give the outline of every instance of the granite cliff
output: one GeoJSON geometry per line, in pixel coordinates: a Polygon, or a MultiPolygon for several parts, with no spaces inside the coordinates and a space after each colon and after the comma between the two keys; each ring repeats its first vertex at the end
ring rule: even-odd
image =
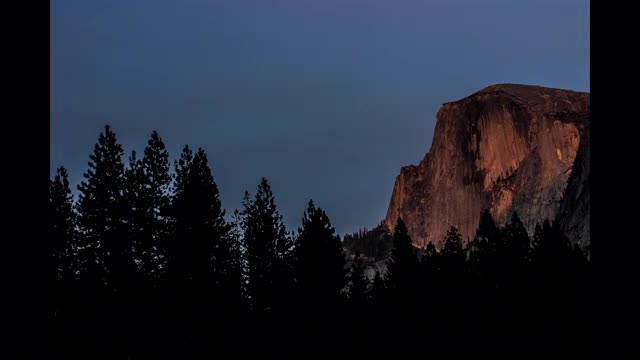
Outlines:
{"type": "Polygon", "coordinates": [[[396,179],[385,222],[388,228],[392,230],[399,216],[404,220],[416,246],[423,246],[430,241],[438,246],[450,226],[457,226],[465,240],[473,238],[482,210],[489,209],[497,223],[504,224],[515,210],[532,234],[536,221],[546,218],[559,220],[572,241],[584,248],[589,245],[589,93],[526,85],[500,84],[487,87],[461,100],[443,104],[437,115],[437,120],[431,148],[419,164],[404,166],[396,179]]]}

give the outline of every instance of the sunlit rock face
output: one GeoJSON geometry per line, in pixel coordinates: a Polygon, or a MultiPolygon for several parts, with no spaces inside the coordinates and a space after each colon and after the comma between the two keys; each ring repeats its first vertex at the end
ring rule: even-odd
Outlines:
{"type": "MultiPolygon", "coordinates": [[[[482,211],[488,207],[497,223],[504,224],[515,210],[532,234],[536,221],[546,218],[553,220],[559,213],[561,202],[563,211],[572,212],[576,209],[574,196],[585,196],[584,185],[563,199],[568,180],[572,173],[579,148],[587,142],[589,115],[589,93],[525,85],[501,84],[488,87],[461,100],[444,104],[437,114],[437,121],[431,148],[420,163],[403,167],[396,179],[385,222],[391,231],[399,216],[404,220],[416,246],[422,247],[430,241],[439,246],[449,227],[456,226],[466,240],[473,238],[482,211]]],[[[562,217],[572,230],[571,239],[583,245],[589,241],[581,220],[571,213],[562,217]],[[579,233],[581,237],[580,242],[574,237],[579,233]]],[[[580,205],[580,211],[585,212],[585,205],[580,205]]],[[[588,157],[582,154],[581,161],[588,157]]]]}

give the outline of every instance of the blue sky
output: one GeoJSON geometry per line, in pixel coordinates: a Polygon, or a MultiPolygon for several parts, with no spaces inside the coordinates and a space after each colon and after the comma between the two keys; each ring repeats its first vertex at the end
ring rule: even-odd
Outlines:
{"type": "Polygon", "coordinates": [[[355,231],[360,227],[372,227],[384,218],[393,186],[401,166],[418,162],[430,148],[437,109],[445,102],[457,100],[491,84],[509,82],[589,91],[589,1],[495,0],[341,0],[119,1],[92,1],[62,0],[51,3],[50,126],[50,174],[61,164],[68,168],[74,188],[82,179],[91,150],[105,124],[111,124],[128,155],[133,148],[141,152],[152,130],[160,132],[174,160],[184,144],[206,149],[228,214],[239,207],[244,190],[254,193],[261,175],[269,179],[288,227],[296,230],[309,198],[326,210],[339,233],[355,231]]]}

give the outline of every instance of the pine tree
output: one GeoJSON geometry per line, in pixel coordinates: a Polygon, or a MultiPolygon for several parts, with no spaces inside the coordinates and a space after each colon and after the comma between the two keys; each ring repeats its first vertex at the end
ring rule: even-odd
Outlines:
{"type": "Polygon", "coordinates": [[[524,276],[529,259],[530,245],[530,240],[528,234],[516,211],[514,212],[509,223],[505,227],[505,231],[506,249],[505,253],[506,259],[506,267],[503,271],[510,279],[511,285],[518,285],[525,282],[524,276]]]}
{"type": "Polygon", "coordinates": [[[430,240],[422,254],[421,263],[422,275],[424,282],[427,287],[431,287],[436,285],[436,281],[438,277],[439,269],[439,254],[436,250],[435,246],[430,240]]]}
{"type": "Polygon", "coordinates": [[[244,209],[242,213],[244,234],[244,241],[247,252],[247,257],[248,293],[251,302],[251,306],[254,311],[261,312],[272,308],[274,304],[275,288],[285,288],[290,280],[290,275],[288,271],[291,248],[291,240],[287,235],[281,216],[277,211],[273,194],[266,179],[262,178],[254,199],[250,200],[249,193],[245,192],[243,203],[244,209]]]}
{"type": "Polygon", "coordinates": [[[386,288],[385,283],[380,271],[376,271],[376,273],[374,277],[374,280],[372,284],[372,289],[373,291],[377,291],[382,290],[386,288]]]}
{"type": "Polygon", "coordinates": [[[228,242],[229,250],[229,254],[226,265],[224,263],[226,285],[224,287],[230,295],[229,299],[232,305],[239,309],[245,307],[247,274],[246,273],[246,248],[244,244],[243,233],[243,219],[237,208],[232,215],[232,220],[229,226],[228,242]]]}
{"type": "Polygon", "coordinates": [[[73,197],[70,189],[67,170],[63,167],[59,167],[53,180],[50,180],[49,197],[48,225],[51,250],[51,269],[52,279],[68,281],[75,279],[77,269],[74,261],[77,244],[75,242],[76,238],[75,225],[76,216],[73,210],[73,197]]]}
{"type": "Polygon", "coordinates": [[[190,170],[192,166],[193,158],[193,153],[189,146],[185,145],[178,160],[176,160],[174,164],[175,170],[175,174],[174,195],[175,199],[180,199],[181,195],[186,189],[190,170]]]}
{"type": "Polygon", "coordinates": [[[489,286],[495,286],[500,271],[498,267],[499,257],[499,252],[501,252],[501,233],[500,228],[496,225],[492,216],[487,208],[482,213],[477,231],[473,241],[469,246],[470,252],[469,256],[471,265],[474,269],[474,271],[489,286]]]}
{"type": "Polygon", "coordinates": [[[533,242],[531,252],[531,260],[534,271],[540,276],[546,285],[557,286],[562,286],[563,283],[567,284],[567,277],[571,272],[573,254],[573,250],[566,236],[561,229],[557,221],[552,224],[546,218],[541,228],[538,223],[535,228],[533,242]]]}
{"type": "Polygon", "coordinates": [[[506,234],[508,242],[507,246],[512,257],[519,263],[524,264],[528,259],[530,247],[530,240],[527,231],[519,217],[517,212],[513,212],[510,222],[505,227],[506,234]]]}
{"type": "Polygon", "coordinates": [[[440,255],[441,256],[443,275],[444,281],[450,285],[456,286],[459,285],[465,270],[465,264],[466,258],[462,243],[462,238],[456,227],[452,226],[448,231],[444,239],[444,245],[440,255]]]}
{"type": "Polygon", "coordinates": [[[497,236],[498,232],[498,228],[489,210],[485,209],[482,214],[480,219],[479,226],[476,232],[476,239],[486,241],[495,240],[497,236]]]}
{"type": "Polygon", "coordinates": [[[393,236],[393,248],[388,263],[388,275],[389,287],[401,289],[414,289],[417,285],[417,277],[419,273],[419,261],[414,251],[411,238],[402,219],[398,217],[393,236]]]}
{"type": "Polygon", "coordinates": [[[548,265],[553,266],[557,266],[557,259],[563,255],[566,255],[569,251],[568,241],[563,241],[564,234],[559,231],[559,227],[553,226],[549,220],[545,218],[542,227],[537,223],[534,232],[534,237],[531,250],[532,259],[537,265],[542,266],[548,265]]]}
{"type": "Polygon", "coordinates": [[[185,146],[181,157],[176,166],[176,194],[173,206],[174,225],[175,229],[171,250],[172,272],[173,280],[189,283],[196,291],[203,291],[211,286],[220,287],[223,280],[223,270],[221,266],[229,255],[229,250],[227,246],[229,227],[224,218],[224,211],[221,206],[218,189],[211,173],[206,154],[203,149],[199,149],[191,159],[191,150],[185,146]]]}
{"type": "Polygon", "coordinates": [[[178,160],[174,163],[175,171],[174,195],[171,202],[168,213],[170,230],[171,233],[168,245],[166,277],[169,282],[174,285],[184,284],[189,276],[189,255],[191,251],[189,247],[190,243],[184,239],[188,234],[189,228],[188,223],[189,215],[183,212],[189,208],[187,201],[187,196],[186,191],[189,175],[193,160],[193,154],[188,145],[185,145],[178,160]]]}
{"type": "Polygon", "coordinates": [[[90,279],[102,278],[109,288],[119,290],[125,287],[133,268],[133,263],[131,255],[131,248],[126,235],[125,210],[126,205],[123,198],[124,178],[123,150],[111,128],[107,125],[104,132],[99,135],[99,140],[90,156],[89,169],[84,173],[85,180],[77,187],[80,193],[78,204],[78,222],[82,237],[83,247],[81,254],[85,261],[84,274],[90,279]]]}
{"type": "Polygon", "coordinates": [[[350,295],[351,303],[357,306],[362,305],[365,301],[368,290],[368,284],[369,282],[365,275],[365,267],[364,262],[361,257],[359,252],[357,252],[353,260],[351,267],[351,280],[350,295]]]}
{"type": "Polygon", "coordinates": [[[143,159],[138,159],[134,150],[129,159],[129,164],[125,172],[125,197],[127,205],[128,232],[133,249],[133,255],[145,284],[150,285],[159,278],[159,274],[162,267],[163,254],[161,252],[165,248],[168,235],[168,228],[166,213],[169,202],[168,189],[170,182],[168,155],[158,134],[154,131],[145,149],[143,159]]]}
{"type": "Polygon", "coordinates": [[[342,244],[324,210],[316,207],[311,199],[303,216],[302,227],[298,230],[299,234],[296,246],[297,263],[296,270],[296,278],[301,288],[308,293],[312,293],[315,298],[331,298],[336,296],[346,283],[345,262],[345,256],[342,250],[342,244]]]}
{"type": "Polygon", "coordinates": [[[151,262],[150,253],[146,251],[151,240],[148,212],[149,204],[148,193],[146,181],[141,160],[137,158],[137,154],[134,149],[129,158],[129,163],[124,173],[124,196],[126,215],[126,219],[128,242],[131,244],[133,260],[138,266],[140,272],[141,278],[147,279],[147,272],[145,271],[151,262]]]}
{"type": "Polygon", "coordinates": [[[368,300],[372,303],[378,305],[382,305],[384,302],[384,292],[386,287],[385,285],[385,281],[382,276],[380,271],[376,271],[372,285],[369,293],[368,300]]]}
{"type": "Polygon", "coordinates": [[[142,249],[149,262],[143,269],[143,273],[150,279],[157,280],[160,276],[164,268],[166,255],[165,253],[169,238],[168,209],[170,204],[169,189],[171,182],[169,155],[162,140],[156,131],[153,131],[145,149],[142,164],[146,186],[146,195],[148,199],[148,206],[147,210],[148,214],[149,238],[142,249]]]}

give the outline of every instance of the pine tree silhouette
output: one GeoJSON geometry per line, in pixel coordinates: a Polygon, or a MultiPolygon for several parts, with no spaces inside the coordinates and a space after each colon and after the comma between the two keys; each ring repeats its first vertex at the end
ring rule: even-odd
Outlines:
{"type": "Polygon", "coordinates": [[[352,304],[356,306],[361,306],[366,302],[367,293],[369,290],[369,282],[365,275],[365,265],[360,255],[360,253],[356,253],[351,266],[351,275],[350,298],[352,304]]]}
{"type": "Polygon", "coordinates": [[[421,265],[423,284],[427,289],[432,289],[440,285],[437,282],[439,278],[439,266],[440,268],[439,254],[436,249],[435,245],[430,241],[427,245],[422,254],[420,265],[421,265]]]}
{"type": "Polygon", "coordinates": [[[173,287],[186,282],[190,275],[190,269],[189,256],[192,251],[188,240],[184,240],[190,230],[188,225],[189,217],[185,210],[189,211],[188,196],[188,183],[193,160],[193,154],[188,145],[185,145],[178,160],[174,161],[175,173],[174,195],[172,199],[169,211],[169,224],[171,233],[168,246],[166,278],[173,287]]]}
{"type": "Polygon", "coordinates": [[[382,298],[385,287],[386,288],[384,279],[382,277],[380,271],[376,271],[372,285],[371,291],[370,293],[372,298],[374,299],[369,299],[379,303],[379,300],[382,298]]]}
{"type": "Polygon", "coordinates": [[[244,240],[247,250],[248,293],[253,311],[262,312],[271,310],[274,304],[275,288],[282,289],[293,279],[289,271],[292,244],[282,220],[282,216],[277,211],[273,194],[266,179],[262,178],[254,199],[250,199],[248,192],[245,192],[243,204],[244,208],[242,213],[244,233],[244,240]]]}
{"type": "Polygon", "coordinates": [[[440,255],[441,255],[443,278],[444,282],[450,286],[456,287],[460,285],[465,271],[466,256],[462,244],[462,238],[456,227],[452,226],[448,231],[444,239],[444,245],[440,255]]]}
{"type": "Polygon", "coordinates": [[[543,286],[551,288],[560,288],[571,282],[569,279],[572,269],[573,250],[566,236],[562,231],[557,221],[552,224],[546,218],[541,228],[537,223],[534,233],[534,237],[531,250],[531,260],[534,271],[540,276],[543,286]]]}
{"type": "Polygon", "coordinates": [[[134,266],[131,254],[131,249],[126,232],[126,225],[125,221],[126,205],[123,195],[124,185],[124,165],[122,161],[123,151],[122,147],[117,141],[115,134],[107,124],[104,132],[99,135],[99,140],[90,156],[89,169],[84,173],[85,180],[79,185],[78,220],[83,246],[82,254],[85,261],[85,273],[90,279],[101,278],[108,287],[113,290],[124,290],[128,285],[128,281],[133,278],[132,270],[134,266]]]}
{"type": "Polygon", "coordinates": [[[142,249],[149,262],[143,269],[143,273],[152,281],[156,281],[160,279],[166,260],[166,251],[170,234],[168,220],[168,210],[171,200],[169,196],[171,181],[169,155],[162,140],[156,131],[153,131],[145,149],[142,161],[142,166],[144,173],[146,189],[146,194],[148,198],[148,223],[150,236],[142,249]]]}
{"type": "Polygon", "coordinates": [[[412,245],[412,240],[402,219],[398,218],[393,235],[393,248],[387,265],[388,269],[388,283],[389,287],[399,289],[415,289],[417,285],[417,277],[419,273],[419,261],[412,245]]]}
{"type": "Polygon", "coordinates": [[[530,240],[527,231],[519,217],[517,212],[513,212],[510,222],[505,225],[505,237],[506,247],[504,256],[506,257],[505,261],[506,267],[500,270],[507,279],[507,286],[523,286],[526,281],[525,277],[529,260],[530,244],[530,240]]]}
{"type": "Polygon", "coordinates": [[[124,207],[125,211],[128,241],[131,245],[132,249],[132,256],[135,262],[138,266],[139,279],[143,279],[147,280],[147,268],[151,263],[151,255],[148,249],[151,243],[150,222],[148,210],[149,206],[149,200],[147,187],[141,160],[137,158],[137,154],[134,149],[129,158],[129,163],[124,174],[124,186],[123,193],[126,206],[124,207]]]}
{"type": "Polygon", "coordinates": [[[345,259],[342,249],[342,244],[339,237],[335,235],[335,230],[331,225],[330,221],[324,210],[315,207],[314,203],[310,200],[302,219],[302,226],[299,230],[296,247],[297,262],[296,271],[296,278],[302,290],[318,299],[332,300],[346,284],[345,259]]]}
{"type": "Polygon", "coordinates": [[[234,210],[231,223],[229,224],[230,228],[226,244],[228,247],[228,257],[224,260],[225,262],[222,266],[225,272],[224,280],[225,284],[223,287],[228,294],[229,302],[229,306],[239,311],[246,310],[247,302],[246,303],[247,291],[246,284],[247,280],[246,265],[246,248],[243,237],[243,220],[238,210],[234,210]]]}
{"type": "Polygon", "coordinates": [[[51,262],[51,268],[52,280],[62,280],[66,282],[73,281],[76,276],[76,272],[79,271],[75,262],[75,253],[77,250],[75,225],[76,215],[73,210],[73,197],[70,189],[67,170],[63,167],[59,167],[53,180],[50,180],[49,195],[48,225],[51,262]]]}
{"type": "Polygon", "coordinates": [[[473,241],[469,246],[470,254],[470,264],[482,283],[490,287],[495,287],[498,281],[499,273],[499,254],[501,246],[501,233],[500,229],[495,223],[493,218],[488,209],[483,211],[476,234],[473,241]]]}
{"type": "Polygon", "coordinates": [[[223,257],[229,256],[227,246],[229,227],[224,218],[225,211],[222,209],[217,186],[211,173],[206,154],[203,149],[198,149],[192,160],[190,150],[186,146],[176,169],[177,182],[173,213],[175,217],[175,236],[173,240],[173,270],[180,280],[190,284],[198,292],[206,290],[211,286],[219,286],[223,280],[223,271],[219,266],[224,263],[223,257]]]}

